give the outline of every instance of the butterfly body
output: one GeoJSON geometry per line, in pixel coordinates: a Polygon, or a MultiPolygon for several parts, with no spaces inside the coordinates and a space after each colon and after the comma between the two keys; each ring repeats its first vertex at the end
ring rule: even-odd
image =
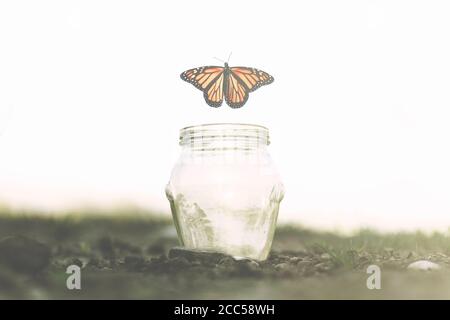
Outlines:
{"type": "Polygon", "coordinates": [[[180,75],[181,79],[190,83],[203,92],[206,103],[212,107],[219,107],[223,104],[224,97],[227,104],[233,108],[240,108],[246,103],[249,97],[249,93],[264,85],[270,84],[274,81],[273,77],[264,71],[253,68],[245,67],[229,67],[228,63],[224,63],[224,67],[218,66],[206,66],[187,70],[180,75]]]}

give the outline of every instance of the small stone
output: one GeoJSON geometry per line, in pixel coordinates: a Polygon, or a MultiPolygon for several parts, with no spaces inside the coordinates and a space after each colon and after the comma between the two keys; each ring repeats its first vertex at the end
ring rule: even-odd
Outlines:
{"type": "Polygon", "coordinates": [[[36,273],[43,270],[50,263],[51,252],[50,248],[46,245],[37,241],[24,236],[11,236],[0,240],[0,264],[1,264],[15,271],[23,273],[36,273]]]}
{"type": "Polygon", "coordinates": [[[231,275],[240,276],[251,276],[249,277],[257,276],[262,274],[262,271],[259,263],[253,260],[249,259],[240,259],[235,262],[234,266],[230,269],[230,273],[231,275]]]}
{"type": "Polygon", "coordinates": [[[325,260],[329,260],[331,259],[331,255],[328,253],[325,253],[321,254],[321,259],[325,260]]]}
{"type": "Polygon", "coordinates": [[[299,257],[292,257],[289,259],[289,263],[297,264],[298,262],[303,261],[303,258],[299,257]]]}
{"type": "Polygon", "coordinates": [[[411,270],[426,271],[438,270],[441,269],[441,266],[437,264],[427,260],[418,260],[420,261],[416,261],[408,265],[407,269],[411,270]]]}
{"type": "Polygon", "coordinates": [[[315,269],[320,272],[326,272],[331,270],[332,269],[332,265],[330,265],[330,264],[326,262],[321,262],[323,263],[319,263],[315,265],[314,266],[315,269]]]}
{"type": "Polygon", "coordinates": [[[298,273],[300,270],[295,265],[288,263],[283,262],[275,265],[274,268],[276,272],[277,273],[273,273],[277,276],[286,277],[291,277],[298,273]]]}
{"type": "Polygon", "coordinates": [[[219,260],[218,265],[224,267],[232,267],[236,265],[236,259],[230,256],[228,256],[219,260]]]}
{"type": "Polygon", "coordinates": [[[245,259],[243,260],[239,260],[238,263],[239,266],[246,269],[250,271],[255,271],[260,269],[260,267],[259,263],[253,260],[249,259],[245,259]]]}
{"type": "Polygon", "coordinates": [[[287,263],[280,263],[274,266],[275,270],[280,271],[286,270],[289,266],[287,263]]]}

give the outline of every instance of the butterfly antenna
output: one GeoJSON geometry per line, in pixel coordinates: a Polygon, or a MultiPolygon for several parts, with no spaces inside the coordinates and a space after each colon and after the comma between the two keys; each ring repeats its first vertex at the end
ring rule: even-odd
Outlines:
{"type": "Polygon", "coordinates": [[[225,61],[223,61],[223,60],[216,57],[212,57],[215,59],[223,63],[225,63],[225,61]]]}
{"type": "Polygon", "coordinates": [[[227,60],[227,63],[229,63],[229,61],[232,55],[232,51],[231,50],[227,60]]]}

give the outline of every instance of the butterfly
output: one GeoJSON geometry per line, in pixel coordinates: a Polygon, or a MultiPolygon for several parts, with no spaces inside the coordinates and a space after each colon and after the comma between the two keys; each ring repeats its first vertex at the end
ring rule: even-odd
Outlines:
{"type": "Polygon", "coordinates": [[[249,97],[249,93],[264,85],[272,83],[274,79],[270,74],[258,69],[246,67],[229,67],[228,63],[224,63],[224,67],[216,66],[207,66],[190,69],[184,72],[180,75],[181,79],[190,83],[203,92],[206,103],[212,107],[221,107],[224,97],[227,104],[232,108],[240,108],[246,103],[249,97]]]}

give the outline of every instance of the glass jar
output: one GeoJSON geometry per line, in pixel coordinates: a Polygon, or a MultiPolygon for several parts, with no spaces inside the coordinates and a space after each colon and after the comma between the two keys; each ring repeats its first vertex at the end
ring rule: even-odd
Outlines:
{"type": "Polygon", "coordinates": [[[261,260],[266,259],[270,251],[275,229],[279,206],[284,194],[284,189],[267,149],[269,142],[268,129],[262,126],[247,124],[208,124],[184,128],[180,130],[181,155],[173,169],[170,180],[166,188],[166,194],[170,202],[173,218],[181,244],[187,248],[218,251],[240,258],[246,257],[261,260]]]}

